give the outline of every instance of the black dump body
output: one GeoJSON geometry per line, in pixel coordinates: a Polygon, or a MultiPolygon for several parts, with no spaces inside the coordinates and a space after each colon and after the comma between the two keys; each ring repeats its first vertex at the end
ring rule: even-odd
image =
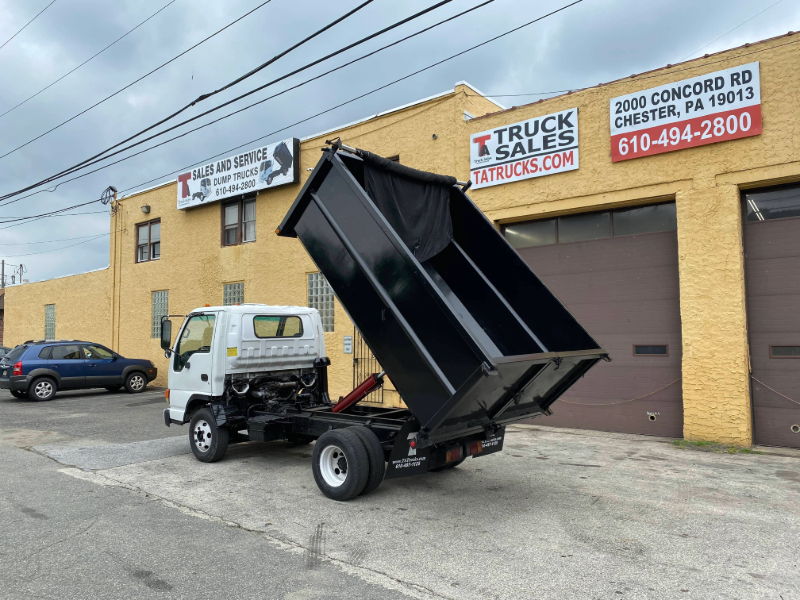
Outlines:
{"type": "Polygon", "coordinates": [[[327,149],[279,228],[278,235],[299,238],[420,425],[418,444],[422,447],[497,429],[504,424],[548,413],[549,407],[598,361],[608,355],[528,267],[452,178],[414,170],[359,150],[358,154],[327,149]]]}

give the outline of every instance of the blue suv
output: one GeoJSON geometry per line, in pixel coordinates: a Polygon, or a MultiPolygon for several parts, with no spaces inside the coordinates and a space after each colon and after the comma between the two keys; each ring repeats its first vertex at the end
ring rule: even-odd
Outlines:
{"type": "Polygon", "coordinates": [[[111,391],[118,391],[123,385],[129,393],[140,393],[157,375],[157,369],[151,361],[142,359],[127,359],[101,345],[83,341],[64,340],[60,341],[27,341],[0,358],[0,389],[9,389],[14,397],[21,398],[26,396],[32,400],[41,401],[51,400],[58,390],[96,388],[105,388],[111,391]]]}

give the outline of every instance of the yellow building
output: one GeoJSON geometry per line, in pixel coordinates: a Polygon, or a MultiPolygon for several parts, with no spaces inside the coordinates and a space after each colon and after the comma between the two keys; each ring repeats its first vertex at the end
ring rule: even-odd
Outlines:
{"type": "MultiPolygon", "coordinates": [[[[103,342],[124,355],[149,358],[160,368],[157,384],[166,385],[167,364],[156,338],[160,314],[185,314],[197,306],[237,302],[319,306],[326,322],[332,398],[347,393],[362,374],[352,359],[368,359],[343,308],[330,297],[299,241],[273,235],[317,159],[324,141],[333,137],[416,168],[473,180],[470,197],[615,360],[595,368],[559,402],[541,424],[666,435],[748,445],[755,443],[800,447],[800,361],[800,254],[800,151],[797,125],[800,109],[800,38],[788,35],[508,110],[461,82],[451,91],[300,141],[295,158],[300,170],[297,183],[177,209],[182,184],[174,181],[118,199],[111,220],[110,265],[107,270],[8,288],[6,295],[6,343],[44,336],[46,310],[55,315],[55,336],[103,342]]],[[[399,403],[396,392],[385,391],[383,403],[399,403]]]]}

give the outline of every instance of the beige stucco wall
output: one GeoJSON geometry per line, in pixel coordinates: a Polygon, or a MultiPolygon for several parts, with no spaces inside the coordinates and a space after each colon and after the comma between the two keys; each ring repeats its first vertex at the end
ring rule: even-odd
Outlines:
{"type": "Polygon", "coordinates": [[[111,294],[108,268],[103,270],[39,282],[6,287],[4,345],[12,346],[30,339],[43,339],[45,330],[45,305],[54,303],[56,316],[55,339],[89,340],[103,344],[109,345],[111,294]]]}
{"type": "MultiPolygon", "coordinates": [[[[626,205],[644,204],[657,199],[675,199],[677,205],[683,358],[684,436],[689,439],[702,439],[747,445],[752,443],[748,350],[743,260],[740,188],[800,179],[800,140],[797,116],[800,112],[800,46],[783,37],[538,103],[471,121],[468,128],[473,133],[578,106],[579,113],[580,169],[571,172],[476,190],[470,196],[492,219],[502,222],[626,205]],[[754,61],[760,61],[763,126],[762,135],[617,163],[610,162],[609,100],[618,96],[754,61]]],[[[457,165],[459,178],[468,177],[468,141],[465,137],[457,165]]]]}
{"type": "MultiPolygon", "coordinates": [[[[221,247],[221,206],[219,202],[183,211],[176,210],[177,184],[173,183],[121,200],[111,228],[121,233],[112,235],[111,244],[114,289],[113,336],[114,349],[125,355],[141,356],[153,360],[160,372],[155,385],[167,385],[167,363],[157,339],[151,338],[152,291],[169,290],[169,312],[175,314],[184,314],[205,304],[218,305],[223,302],[223,283],[245,282],[245,302],[307,306],[307,274],[318,271],[298,240],[279,237],[274,233],[318,159],[325,140],[339,135],[350,145],[366,148],[383,156],[399,155],[404,165],[446,173],[453,173],[456,140],[467,134],[463,111],[484,113],[498,107],[480,97],[467,96],[467,88],[459,85],[453,93],[353,126],[301,142],[300,183],[258,193],[256,208],[256,242],[229,247],[221,247]],[[152,262],[135,263],[136,223],[161,218],[161,259],[152,262]],[[140,212],[143,205],[151,206],[148,215],[140,212]]],[[[354,334],[353,326],[338,301],[335,305],[335,330],[325,334],[327,351],[332,363],[329,373],[330,395],[335,399],[353,389],[353,355],[343,353],[343,338],[354,334]]],[[[384,404],[396,405],[401,401],[388,384],[384,404]]]]}

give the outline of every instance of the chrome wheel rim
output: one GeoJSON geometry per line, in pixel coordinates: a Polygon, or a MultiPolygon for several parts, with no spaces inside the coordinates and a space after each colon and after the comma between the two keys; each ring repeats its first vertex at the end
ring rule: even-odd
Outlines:
{"type": "Polygon", "coordinates": [[[144,378],[140,375],[133,375],[130,380],[130,387],[135,391],[140,391],[144,386],[144,378]]]}
{"type": "Polygon", "coordinates": [[[320,471],[323,479],[330,487],[339,487],[345,483],[347,476],[347,460],[345,455],[339,446],[330,445],[323,449],[320,455],[319,461],[320,471]]]}
{"type": "Polygon", "coordinates": [[[204,420],[200,420],[195,426],[193,434],[194,443],[199,450],[204,453],[210,450],[212,442],[212,431],[208,422],[204,420]]]}
{"type": "Polygon", "coordinates": [[[37,383],[35,387],[35,393],[37,397],[41,398],[45,398],[51,395],[53,388],[52,384],[46,381],[42,381],[37,383]]]}

